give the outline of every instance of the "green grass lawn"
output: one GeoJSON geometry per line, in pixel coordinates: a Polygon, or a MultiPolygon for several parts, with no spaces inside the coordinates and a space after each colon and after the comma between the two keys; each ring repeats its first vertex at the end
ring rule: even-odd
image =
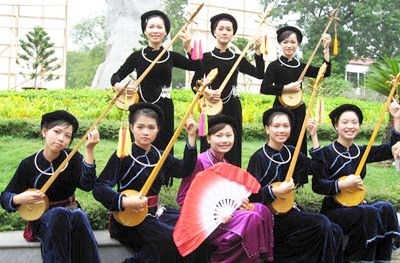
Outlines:
{"type": "MultiPolygon", "coordinates": [[[[380,200],[386,200],[391,201],[396,208],[400,211],[400,175],[389,162],[368,165],[368,175],[365,180],[367,192],[367,200],[371,201],[380,200]]],[[[25,139],[11,136],[3,137],[0,136],[0,192],[4,189],[13,175],[20,161],[24,158],[42,148],[43,144],[41,139],[25,139]]],[[[94,228],[104,228],[107,220],[107,214],[105,209],[89,193],[78,190],[77,196],[82,206],[88,213],[94,228]]],[[[299,189],[296,194],[297,201],[304,207],[309,210],[318,211],[322,197],[312,192],[310,183],[299,189]]],[[[102,140],[96,148],[95,152],[97,167],[97,174],[101,172],[109,157],[115,150],[118,142],[114,141],[102,140]]],[[[0,218],[3,222],[0,230],[20,229],[23,225],[17,214],[7,214],[1,208],[0,213],[0,218]]],[[[179,185],[179,180],[175,178],[174,185],[170,188],[163,188],[161,196],[162,202],[171,206],[176,206],[175,201],[176,192],[179,185]]],[[[243,168],[247,167],[248,160],[252,153],[262,146],[264,142],[258,140],[250,142],[247,141],[243,143],[243,168]]],[[[182,157],[184,142],[178,141],[174,147],[176,157],[182,157]]],[[[323,146],[329,142],[322,142],[323,146]]],[[[80,139],[77,137],[75,143],[80,139]]],[[[81,146],[82,151],[84,146],[81,146]]],[[[359,142],[361,144],[366,142],[359,142]]]]}

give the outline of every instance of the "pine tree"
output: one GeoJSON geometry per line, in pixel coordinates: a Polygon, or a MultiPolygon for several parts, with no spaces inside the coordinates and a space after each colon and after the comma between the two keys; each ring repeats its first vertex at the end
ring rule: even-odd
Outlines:
{"type": "Polygon", "coordinates": [[[23,71],[19,73],[26,76],[27,80],[33,80],[34,84],[34,88],[38,88],[37,85],[42,81],[51,81],[59,78],[61,76],[53,74],[53,72],[61,67],[61,65],[53,63],[57,60],[57,57],[53,56],[55,52],[54,43],[50,41],[50,38],[43,27],[37,26],[25,35],[26,40],[22,39],[19,40],[19,45],[23,52],[18,52],[17,61],[17,64],[22,65],[23,71]]]}

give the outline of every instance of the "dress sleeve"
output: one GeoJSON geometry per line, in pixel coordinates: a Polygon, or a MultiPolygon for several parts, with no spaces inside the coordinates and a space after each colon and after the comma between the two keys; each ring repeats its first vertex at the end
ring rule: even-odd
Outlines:
{"type": "Polygon", "coordinates": [[[264,73],[265,63],[262,55],[255,55],[256,66],[255,67],[245,58],[242,59],[239,64],[239,71],[243,73],[254,77],[259,79],[263,79],[264,75],[264,73]]]}
{"type": "Polygon", "coordinates": [[[113,188],[117,183],[119,179],[120,174],[121,161],[114,153],[109,160],[96,182],[92,191],[94,198],[110,211],[123,211],[122,204],[122,194],[114,190],[113,188]]]}
{"type": "Polygon", "coordinates": [[[127,76],[136,69],[136,61],[135,57],[136,57],[135,53],[132,53],[126,60],[123,65],[122,64],[118,71],[113,74],[111,78],[111,85],[113,86],[116,84],[114,83],[121,82],[127,76]]]}
{"type": "Polygon", "coordinates": [[[184,151],[184,155],[182,160],[179,159],[170,154],[165,164],[164,165],[163,169],[165,169],[165,173],[167,178],[183,178],[191,175],[196,165],[197,157],[197,147],[192,147],[187,143],[186,143],[184,151]]]}
{"type": "Polygon", "coordinates": [[[277,75],[274,63],[273,62],[268,65],[260,89],[260,93],[268,95],[274,95],[278,96],[282,95],[282,91],[284,86],[284,84],[278,83],[276,79],[277,75]]]}
{"type": "Polygon", "coordinates": [[[330,179],[329,176],[328,165],[322,149],[318,148],[319,149],[311,150],[310,152],[313,162],[313,167],[314,173],[312,179],[312,190],[316,193],[323,195],[337,195],[340,191],[338,185],[338,181],[335,179],[330,179]]]}
{"type": "MultiPolygon", "coordinates": [[[[252,202],[262,202],[262,203],[267,205],[273,202],[276,198],[272,191],[272,187],[269,183],[268,185],[261,185],[259,192],[250,196],[249,199],[252,202]]],[[[250,158],[248,165],[247,171],[255,177],[260,182],[261,178],[263,177],[265,172],[266,172],[264,167],[266,167],[264,162],[260,159],[256,153],[250,158]]]]}

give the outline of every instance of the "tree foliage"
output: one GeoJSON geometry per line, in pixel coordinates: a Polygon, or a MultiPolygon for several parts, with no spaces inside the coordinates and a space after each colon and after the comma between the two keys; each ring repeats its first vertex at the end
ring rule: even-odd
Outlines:
{"type": "Polygon", "coordinates": [[[67,54],[67,88],[81,88],[90,86],[96,72],[98,65],[104,61],[106,53],[106,47],[107,35],[105,27],[105,16],[98,16],[92,18],[82,19],[78,24],[73,27],[72,33],[73,41],[78,47],[79,51],[69,51],[67,54]]]}
{"type": "MultiPolygon", "coordinates": [[[[400,50],[398,44],[398,37],[400,34],[400,1],[382,0],[312,0],[308,1],[292,0],[275,1],[275,18],[281,18],[285,15],[292,14],[299,14],[299,19],[296,23],[302,30],[308,41],[307,45],[303,43],[302,50],[306,59],[308,57],[318,41],[327,23],[326,16],[329,16],[332,10],[341,2],[338,16],[340,20],[338,25],[339,51],[339,55],[333,59],[335,60],[333,71],[337,73],[344,73],[346,62],[353,58],[365,57],[374,59],[385,56],[391,57],[400,55],[400,50]]],[[[334,27],[332,26],[328,32],[333,36],[334,34],[334,27]]],[[[264,5],[272,1],[263,0],[264,5]]],[[[278,27],[282,25],[275,25],[278,27]]]]}
{"type": "Polygon", "coordinates": [[[29,80],[34,80],[34,88],[37,88],[41,81],[51,81],[59,78],[59,76],[52,73],[61,67],[61,65],[56,63],[57,57],[53,55],[55,54],[54,43],[50,41],[50,38],[43,27],[37,26],[25,35],[26,39],[19,39],[19,45],[22,51],[17,53],[17,64],[21,65],[23,70],[20,73],[25,76],[29,80]]]}
{"type": "Polygon", "coordinates": [[[376,91],[383,95],[387,96],[389,93],[391,88],[391,84],[390,82],[393,77],[400,73],[400,57],[394,58],[385,57],[373,63],[367,75],[366,81],[366,85],[368,88],[376,91]]]}
{"type": "Polygon", "coordinates": [[[108,37],[106,29],[105,20],[105,16],[101,15],[102,16],[98,16],[90,18],[84,18],[77,24],[73,27],[72,34],[73,43],[79,47],[79,50],[85,51],[89,51],[99,46],[105,46],[108,37]]]}
{"type": "MultiPolygon", "coordinates": [[[[187,0],[177,0],[171,1],[163,0],[164,8],[165,12],[168,16],[171,22],[171,29],[169,34],[170,38],[174,37],[178,31],[179,31],[186,21],[184,18],[188,18],[185,12],[185,8],[188,2],[187,0]]],[[[184,85],[185,81],[185,71],[181,69],[174,68],[172,78],[172,86],[176,87],[184,85]]],[[[174,42],[173,46],[173,50],[181,54],[186,54],[181,41],[178,39],[174,42]]]]}

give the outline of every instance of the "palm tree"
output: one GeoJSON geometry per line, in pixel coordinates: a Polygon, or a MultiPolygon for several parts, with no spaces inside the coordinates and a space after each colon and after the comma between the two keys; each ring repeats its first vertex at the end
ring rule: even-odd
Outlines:
{"type": "MultiPolygon", "coordinates": [[[[400,73],[400,57],[395,58],[383,57],[382,60],[377,61],[371,66],[370,70],[367,75],[365,83],[367,88],[375,91],[385,96],[388,96],[392,87],[391,81],[393,77],[400,73]]],[[[384,132],[383,141],[384,142],[388,141],[390,137],[392,118],[389,114],[389,120],[384,132]]],[[[399,102],[399,93],[397,89],[394,96],[394,97],[399,102]]]]}

